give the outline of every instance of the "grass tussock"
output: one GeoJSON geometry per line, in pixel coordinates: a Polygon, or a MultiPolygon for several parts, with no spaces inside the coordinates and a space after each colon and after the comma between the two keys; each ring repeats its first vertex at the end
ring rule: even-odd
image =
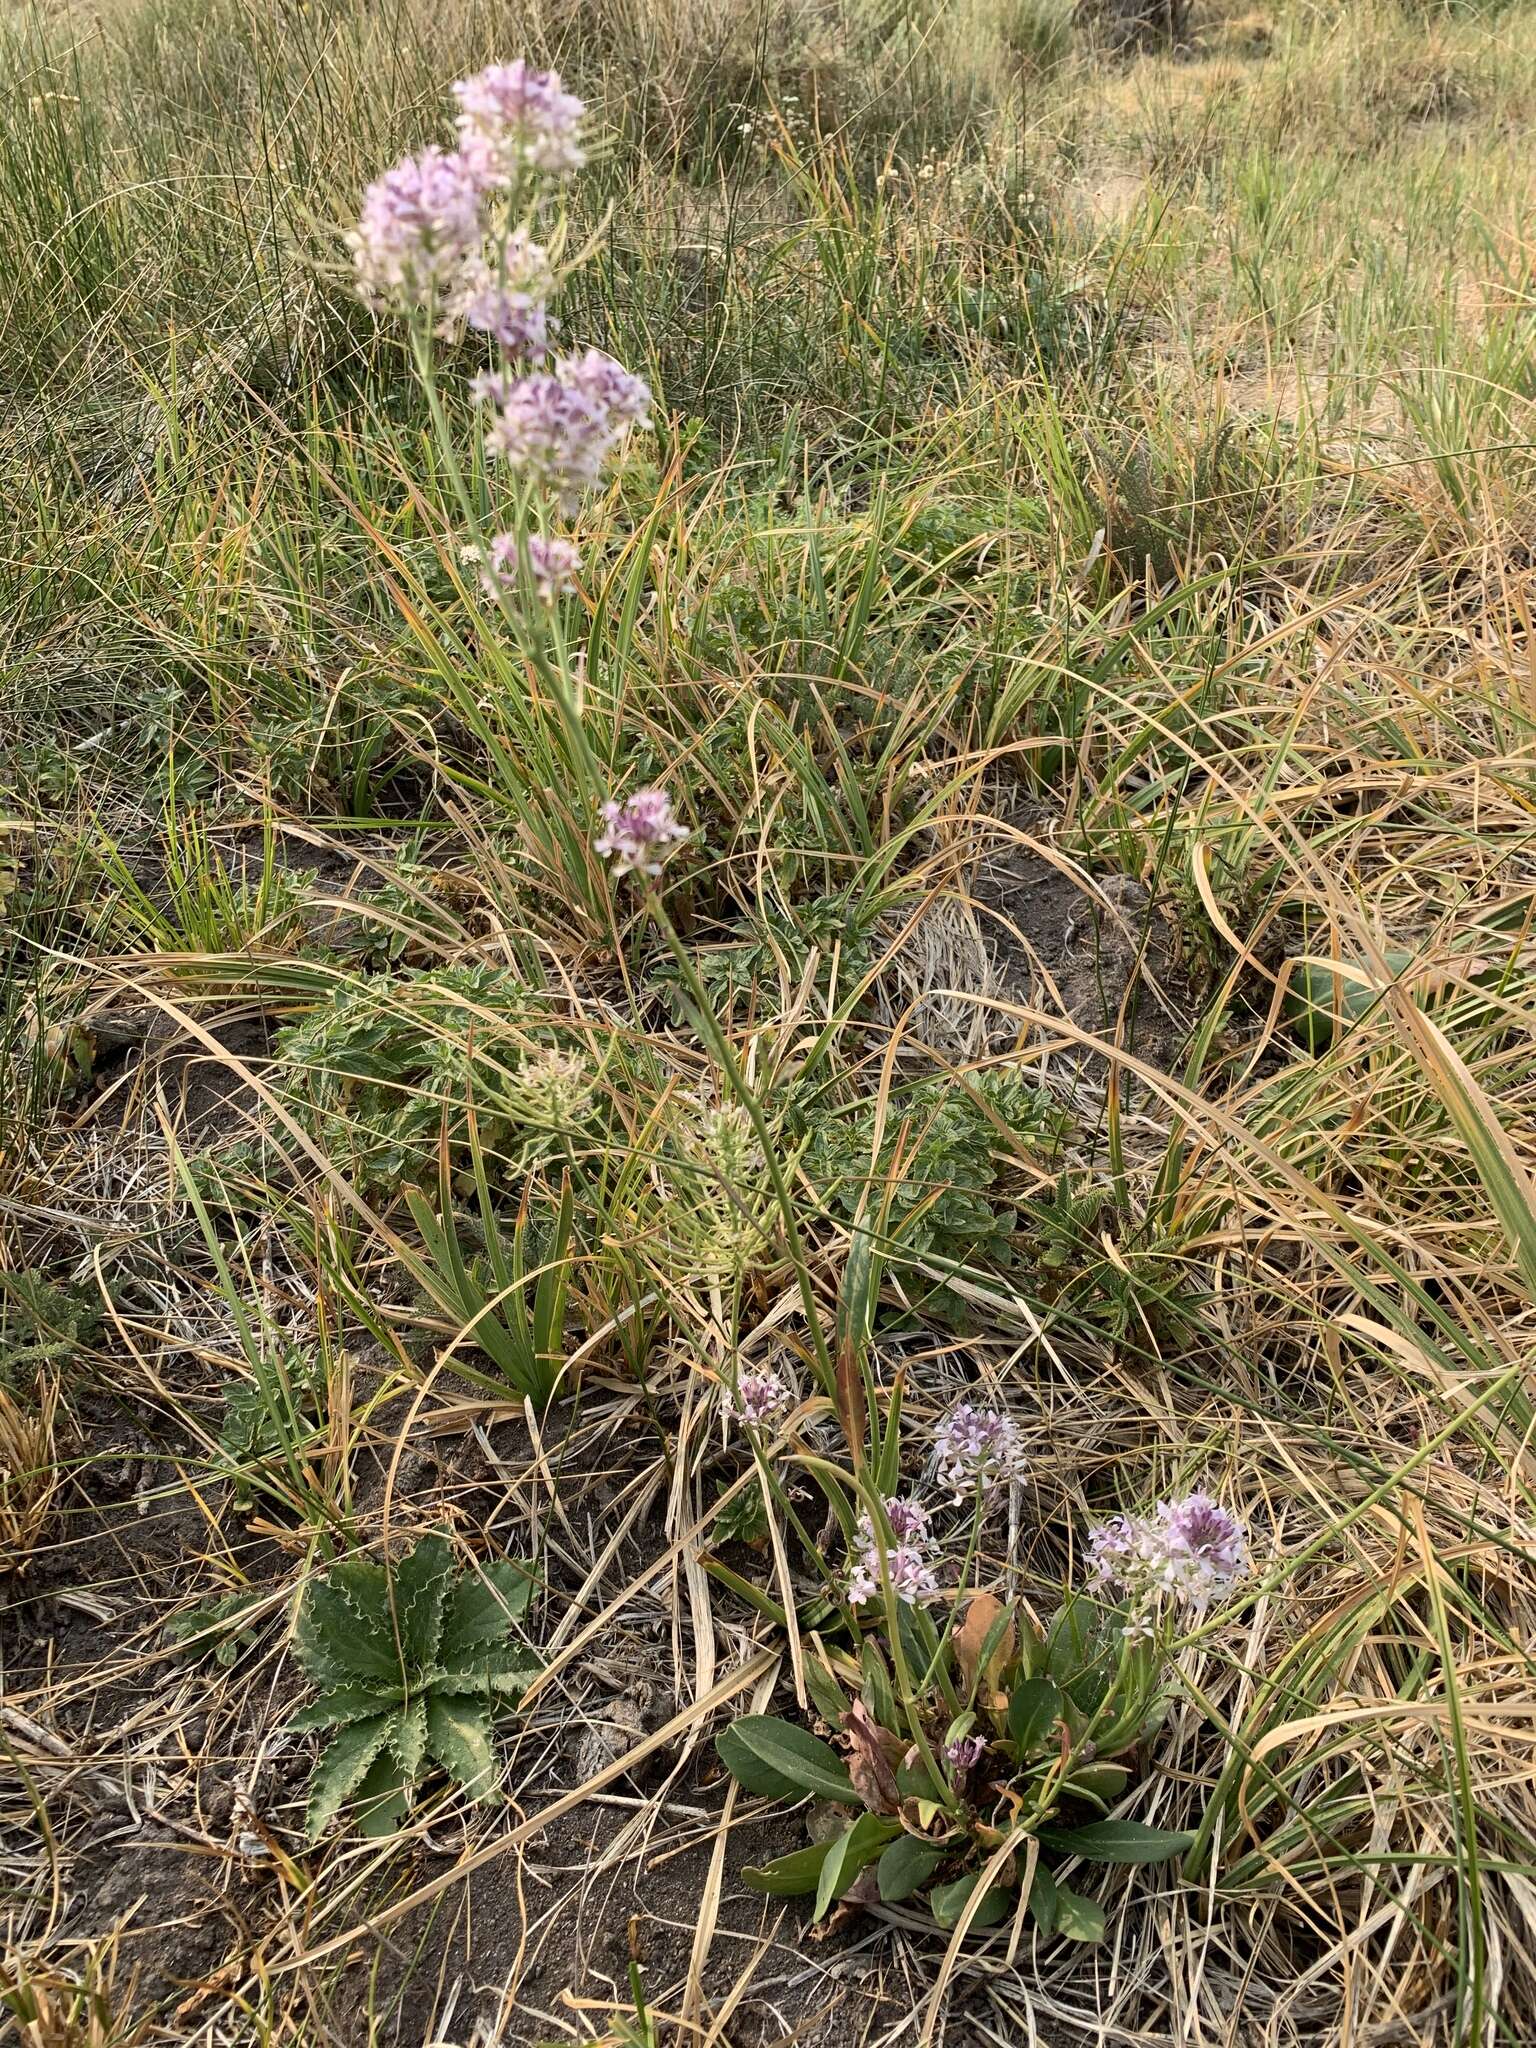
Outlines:
{"type": "Polygon", "coordinates": [[[1524,1],[1192,7],[1177,46],[1117,50],[1054,0],[889,11],[867,0],[590,0],[585,7],[26,0],[0,14],[0,489],[0,1819],[7,1906],[0,2003],[24,2042],[1076,2041],[1523,2042],[1533,2027],[1531,1336],[1536,1275],[1532,219],[1536,46],[1524,1]],[[448,83],[524,53],[585,99],[591,160],[537,219],[557,274],[558,349],[602,348],[650,388],[650,418],[564,511],[486,445],[485,336],[361,303],[343,237],[380,170],[448,129],[448,83]],[[535,602],[528,535],[575,544],[574,589],[535,602]],[[521,534],[487,591],[485,537],[521,534]]]}

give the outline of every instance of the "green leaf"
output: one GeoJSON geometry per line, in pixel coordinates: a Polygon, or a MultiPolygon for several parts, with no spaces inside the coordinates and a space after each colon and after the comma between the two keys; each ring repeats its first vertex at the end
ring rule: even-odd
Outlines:
{"type": "Polygon", "coordinates": [[[933,1664],[939,1650],[939,1638],[932,1619],[925,1608],[898,1601],[896,1605],[897,1624],[909,1670],[916,1673],[926,1672],[933,1664]]]}
{"type": "Polygon", "coordinates": [[[1040,1829],[1038,1839],[1055,1853],[1075,1855],[1087,1861],[1130,1864],[1148,1864],[1166,1861],[1181,1854],[1194,1842],[1193,1834],[1162,1829],[1126,1819],[1104,1819],[1070,1830],[1040,1829]]]}
{"type": "Polygon", "coordinates": [[[470,1661],[473,1653],[503,1641],[513,1621],[522,1617],[528,1609],[536,1584],[531,1567],[515,1561],[505,1560],[463,1572],[446,1605],[436,1654],[439,1662],[449,1667],[461,1667],[470,1661]]]}
{"type": "Polygon", "coordinates": [[[420,1773],[425,1755],[427,1739],[427,1698],[418,1694],[396,1717],[390,1733],[389,1744],[406,1784],[413,1783],[420,1773]]]}
{"type": "Polygon", "coordinates": [[[915,1836],[904,1834],[888,1846],[880,1857],[877,1874],[881,1901],[888,1903],[896,1903],[912,1895],[928,1880],[943,1862],[947,1853],[943,1846],[925,1842],[915,1836]]]}
{"type": "Polygon", "coordinates": [[[488,1708],[464,1699],[433,1694],[427,1705],[427,1746],[430,1753],[464,1789],[483,1801],[494,1797],[494,1761],[490,1740],[488,1708]]]}
{"type": "Polygon", "coordinates": [[[866,1811],[841,1836],[834,1838],[819,1877],[814,1918],[820,1920],[835,1899],[841,1896],[864,1868],[878,1857],[900,1827],[899,1821],[866,1811]]]}
{"type": "Polygon", "coordinates": [[[428,1679],[429,1690],[452,1695],[496,1695],[514,1698],[529,1685],[542,1667],[537,1655],[519,1645],[504,1645],[471,1667],[451,1670],[433,1670],[428,1679]]]}
{"type": "Polygon", "coordinates": [[[742,1880],[750,1889],[777,1896],[800,1896],[815,1892],[822,1867],[833,1845],[829,1840],[791,1852],[764,1865],[742,1869],[742,1880]]]}
{"type": "MultiPolygon", "coordinates": [[[[935,1921],[944,1929],[951,1930],[957,1926],[973,1894],[981,1882],[981,1873],[973,1873],[935,1888],[928,1897],[935,1921]]],[[[992,1886],[986,1892],[969,1924],[972,1930],[993,1926],[1003,1919],[1015,1903],[1014,1895],[1001,1886],[992,1886]]]]}
{"type": "Polygon", "coordinates": [[[1057,1685],[1049,1678],[1025,1678],[1015,1687],[1009,1701],[1007,1721],[1008,1733],[1022,1757],[1045,1744],[1062,1713],[1062,1695],[1057,1685]]]}
{"type": "Polygon", "coordinates": [[[447,1539],[436,1533],[424,1536],[395,1567],[393,1586],[395,1620],[408,1668],[415,1673],[428,1668],[437,1660],[444,1606],[453,1572],[453,1551],[447,1539]]]}
{"type": "MultiPolygon", "coordinates": [[[[1343,962],[1324,963],[1302,960],[1291,963],[1296,969],[1287,982],[1281,1011],[1304,1047],[1313,1054],[1326,1050],[1340,1033],[1366,1016],[1384,998],[1363,965],[1343,962]]],[[[1397,980],[1414,965],[1414,954],[1390,947],[1383,955],[1389,974],[1397,980]]],[[[1424,1002],[1422,992],[1414,1000],[1424,1002]]]]}
{"type": "Polygon", "coordinates": [[[771,1716],[746,1716],[728,1726],[716,1739],[716,1749],[725,1767],[747,1791],[772,1796],[797,1798],[808,1794],[840,1804],[859,1803],[846,1767],[829,1745],[797,1726],[771,1716]]]}
{"type": "Polygon", "coordinates": [[[1130,1773],[1126,1766],[1108,1762],[1082,1765],[1073,1769],[1063,1789],[1071,1795],[1106,1804],[1120,1797],[1129,1781],[1130,1773]]]}
{"type": "Polygon", "coordinates": [[[1029,1909],[1042,1934],[1049,1938],[1056,1929],[1060,1894],[1060,1890],[1050,1870],[1042,1863],[1037,1862],[1031,1885],[1029,1909]]]}
{"type": "Polygon", "coordinates": [[[873,1720],[882,1728],[890,1729],[899,1725],[893,1688],[881,1650],[873,1638],[866,1638],[861,1651],[862,1699],[873,1720]]]}
{"type": "Polygon", "coordinates": [[[401,1688],[397,1685],[393,1687],[376,1687],[360,1686],[335,1689],[324,1693],[295,1713],[287,1724],[290,1731],[296,1733],[346,1725],[382,1712],[397,1704],[403,1696],[401,1688]]]}
{"type": "Polygon", "coordinates": [[[949,1796],[948,1788],[935,1782],[920,1754],[898,1765],[896,1771],[898,1792],[902,1798],[914,1798],[944,1804],[949,1796]]]}
{"type": "Polygon", "coordinates": [[[375,1839],[389,1836],[396,1831],[406,1816],[412,1779],[388,1746],[375,1760],[357,1790],[355,1797],[359,1830],[366,1837],[375,1839]]]}
{"type": "Polygon", "coordinates": [[[333,1566],[325,1579],[309,1585],[301,1604],[294,1635],[295,1654],[310,1677],[322,1687],[337,1689],[361,1681],[381,1681],[387,1686],[400,1684],[402,1675],[389,1608],[387,1575],[380,1565],[364,1559],[346,1559],[333,1566]]]}
{"type": "Polygon", "coordinates": [[[307,1839],[313,1843],[363,1778],[389,1736],[393,1714],[381,1714],[371,1719],[356,1722],[342,1729],[323,1752],[312,1778],[306,1820],[307,1839]]]}
{"type": "Polygon", "coordinates": [[[1106,1925],[1104,1910],[1100,1904],[1064,1886],[1057,1885],[1056,1893],[1055,1932],[1066,1938],[1091,1943],[1103,1940],[1106,1925]]]}
{"type": "Polygon", "coordinates": [[[831,1671],[814,1656],[806,1658],[805,1673],[807,1689],[818,1712],[830,1725],[840,1725],[848,1706],[847,1698],[841,1685],[831,1671]]]}
{"type": "Polygon", "coordinates": [[[1072,1597],[1056,1617],[1047,1636],[1045,1670],[1079,1709],[1090,1715],[1100,1706],[1112,1681],[1117,1660],[1105,1622],[1092,1602],[1072,1597]]]}

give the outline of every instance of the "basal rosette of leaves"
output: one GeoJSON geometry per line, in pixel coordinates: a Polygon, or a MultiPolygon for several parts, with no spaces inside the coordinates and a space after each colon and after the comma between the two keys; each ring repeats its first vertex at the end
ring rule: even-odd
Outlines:
{"type": "MultiPolygon", "coordinates": [[[[810,1844],[750,1873],[746,1881],[771,1894],[814,1896],[816,1916],[924,1897],[941,1928],[982,1929],[1027,1911],[1043,1934],[1092,1941],[1104,1930],[1102,1909],[1057,1874],[1063,1859],[1140,1865],[1181,1856],[1194,1838],[1123,1814],[1165,1713],[1183,1630],[1229,1596],[1250,1568],[1247,1535],[1238,1519],[1204,1490],[1102,1521],[1088,1534],[1086,1582],[1062,1586],[1046,1630],[1024,1604],[989,1590],[983,1531],[1026,1473],[1027,1440],[1016,1417],[975,1393],[959,1399],[923,1439],[922,1480],[904,1479],[902,1379],[866,1408],[867,1452],[849,1468],[787,1438],[805,1412],[781,1374],[759,1369],[735,1382],[731,1407],[764,1487],[793,1533],[816,1587],[797,1612],[807,1690],[833,1741],[772,1715],[746,1715],[717,1736],[720,1759],[746,1791],[773,1798],[816,1799],[810,1844]],[[810,1481],[828,1509],[822,1532],[796,1505],[805,1496],[792,1474],[810,1481]]],[[[789,1618],[769,1596],[711,1557],[705,1569],[783,1627],[789,1618]]]]}
{"type": "Polygon", "coordinates": [[[1127,1637],[1123,1616],[1081,1596],[1070,1598],[1045,1636],[991,1597],[977,1594],[948,1644],[923,1608],[898,1607],[907,1670],[933,1668],[935,1683],[921,1705],[926,1756],[897,1704],[900,1681],[874,1633],[855,1651],[828,1650],[806,1675],[817,1709],[842,1740],[844,1754],[800,1726],[769,1716],[745,1716],[716,1739],[721,1760],[745,1790],[772,1798],[816,1798],[816,1840],[744,1875],[752,1887],[779,1896],[812,1896],[817,1920],[837,1906],[894,1905],[923,1895],[939,1927],[952,1930],[977,1898],[967,1926],[980,1931],[1026,1909],[1041,1933],[1092,1942],[1104,1932],[1104,1912],[1094,1899],[1060,1881],[1053,1868],[1066,1859],[1124,1865],[1163,1862],[1184,1853],[1193,1837],[1111,1814],[1132,1783],[1133,1760],[1160,1725],[1165,1709],[1165,1654],[1155,1639],[1127,1637]],[[1039,1851],[1024,1891],[1031,1842],[1039,1851]]]}
{"type": "Polygon", "coordinates": [[[512,1633],[528,1609],[535,1583],[529,1566],[507,1559],[456,1571],[453,1548],[444,1535],[426,1535],[392,1566],[354,1555],[340,1561],[304,1595],[295,1631],[294,1653],[319,1693],[289,1723],[292,1731],[337,1730],[315,1767],[307,1809],[307,1837],[313,1842],[349,1801],[365,1836],[389,1835],[406,1817],[414,1791],[435,1765],[474,1799],[487,1803],[497,1797],[492,1728],[497,1712],[516,1702],[540,1667],[537,1659],[512,1633]]]}

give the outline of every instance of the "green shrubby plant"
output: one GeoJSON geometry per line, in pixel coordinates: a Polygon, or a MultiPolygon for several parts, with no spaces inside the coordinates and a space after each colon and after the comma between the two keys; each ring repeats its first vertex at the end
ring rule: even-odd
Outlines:
{"type": "Polygon", "coordinates": [[[817,1107],[807,1113],[803,1171],[832,1214],[853,1222],[875,1189],[888,1258],[956,1266],[977,1262],[1000,1269],[1013,1263],[1018,1213],[1008,1194],[1011,1150],[1048,1159],[1065,1137],[1069,1119],[1048,1092],[1018,1070],[998,1065],[960,1076],[933,1076],[894,1093],[883,1109],[867,1098],[843,1112],[817,1107]],[[877,1146],[877,1123],[884,1127],[877,1146]]]}

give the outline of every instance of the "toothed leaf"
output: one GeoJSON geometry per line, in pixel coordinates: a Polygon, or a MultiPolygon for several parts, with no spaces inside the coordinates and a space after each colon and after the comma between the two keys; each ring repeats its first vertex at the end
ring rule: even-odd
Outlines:
{"type": "Polygon", "coordinates": [[[406,1705],[396,1717],[391,1729],[389,1746],[406,1782],[413,1782],[421,1770],[425,1755],[427,1739],[427,1699],[419,1695],[406,1705]]]}
{"type": "Polygon", "coordinates": [[[382,1567],[367,1560],[349,1559],[334,1565],[324,1580],[313,1582],[306,1590],[295,1628],[294,1650],[309,1676],[324,1688],[337,1689],[360,1682],[381,1681],[386,1686],[399,1685],[402,1675],[389,1608],[387,1576],[382,1567]]]}
{"type": "Polygon", "coordinates": [[[357,1790],[356,1797],[358,1823],[361,1834],[370,1838],[386,1837],[396,1831],[406,1816],[413,1774],[405,1770],[395,1754],[392,1741],[375,1760],[357,1790]]]}
{"type": "Polygon", "coordinates": [[[480,1662],[478,1652],[500,1642],[507,1634],[512,1621],[521,1617],[530,1605],[535,1583],[529,1568],[515,1561],[505,1560],[464,1572],[448,1601],[436,1654],[442,1665],[460,1668],[480,1662]]]}
{"type": "Polygon", "coordinates": [[[362,1780],[388,1738],[393,1715],[387,1713],[344,1727],[334,1738],[320,1757],[313,1777],[307,1811],[307,1836],[312,1843],[362,1780]]]}
{"type": "Polygon", "coordinates": [[[293,1715],[288,1724],[289,1731],[297,1733],[348,1725],[381,1712],[398,1703],[402,1695],[399,1687],[352,1686],[333,1689],[320,1695],[293,1715]]]}
{"type": "Polygon", "coordinates": [[[483,1800],[494,1796],[494,1761],[490,1742],[488,1709],[480,1703],[435,1692],[427,1704],[427,1742],[430,1753],[464,1789],[483,1800]]]}
{"type": "Polygon", "coordinates": [[[531,1652],[517,1645],[507,1645],[494,1657],[459,1669],[433,1671],[429,1682],[433,1691],[456,1696],[493,1694],[505,1697],[514,1697],[526,1688],[542,1667],[539,1659],[531,1652]]]}
{"type": "Polygon", "coordinates": [[[453,1572],[453,1552],[446,1538],[434,1533],[421,1538],[410,1553],[400,1559],[394,1571],[394,1602],[400,1640],[410,1670],[418,1671],[430,1666],[437,1658],[445,1605],[453,1572]]]}

